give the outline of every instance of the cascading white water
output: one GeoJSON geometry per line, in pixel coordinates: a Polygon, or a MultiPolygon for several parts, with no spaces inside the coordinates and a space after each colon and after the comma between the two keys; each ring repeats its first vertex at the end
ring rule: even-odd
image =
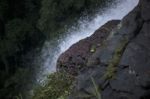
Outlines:
{"type": "Polygon", "coordinates": [[[84,20],[79,20],[78,23],[78,28],[74,27],[69,29],[68,30],[65,34],[67,34],[56,41],[52,41],[45,42],[45,44],[42,51],[41,60],[41,65],[42,69],[38,74],[37,76],[39,80],[43,79],[43,75],[47,75],[49,73],[56,71],[56,64],[57,60],[61,53],[62,53],[66,50],[73,44],[84,38],[89,36],[97,29],[105,23],[110,20],[115,19],[121,19],[138,4],[139,0],[117,0],[117,3],[116,1],[111,3],[110,6],[104,9],[99,13],[96,14],[96,17],[92,18],[94,19],[90,21],[84,20]],[[56,42],[57,42],[58,45],[53,44],[56,42]]]}

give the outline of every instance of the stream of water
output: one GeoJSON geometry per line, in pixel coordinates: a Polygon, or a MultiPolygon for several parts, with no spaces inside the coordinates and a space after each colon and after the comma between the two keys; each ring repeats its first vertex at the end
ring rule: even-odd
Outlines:
{"type": "Polygon", "coordinates": [[[78,27],[72,27],[66,31],[65,35],[56,40],[50,41],[45,42],[45,43],[42,50],[39,63],[40,61],[41,68],[37,75],[37,79],[40,81],[44,79],[43,77],[47,77],[44,75],[48,75],[48,74],[56,71],[56,64],[57,60],[61,53],[62,53],[68,49],[71,45],[79,41],[80,40],[89,36],[97,29],[105,23],[110,20],[115,19],[121,19],[126,15],[138,4],[139,0],[118,0],[114,2],[111,2],[108,7],[105,8],[101,11],[95,15],[95,17],[90,20],[90,21],[83,18],[79,19],[78,23],[78,27]],[[57,45],[56,43],[57,41],[57,45]]]}

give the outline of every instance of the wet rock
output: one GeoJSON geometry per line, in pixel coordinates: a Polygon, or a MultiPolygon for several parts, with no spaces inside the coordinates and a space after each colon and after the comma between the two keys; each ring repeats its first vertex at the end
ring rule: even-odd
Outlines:
{"type": "Polygon", "coordinates": [[[142,18],[146,21],[150,21],[150,12],[149,14],[150,8],[150,1],[148,0],[142,0],[140,1],[141,7],[142,12],[141,10],[142,18]]]}
{"type": "Polygon", "coordinates": [[[149,54],[150,48],[149,46],[150,42],[150,34],[149,30],[150,32],[149,26],[150,28],[150,23],[148,22],[147,22],[143,25],[142,29],[135,39],[133,39],[131,43],[127,46],[125,51],[122,57],[120,64],[129,66],[130,70],[134,71],[136,74],[139,80],[139,83],[142,85],[140,86],[146,87],[150,87],[150,60],[149,62],[150,56],[150,52],[149,54]]]}
{"type": "Polygon", "coordinates": [[[113,57],[115,50],[118,49],[119,46],[125,47],[128,42],[136,35],[141,28],[143,23],[143,19],[141,18],[140,9],[141,11],[140,6],[139,4],[137,7],[126,16],[123,19],[119,25],[118,23],[117,29],[111,32],[107,39],[104,43],[104,47],[98,49],[88,60],[87,66],[94,65],[95,61],[93,60],[98,60],[103,63],[106,64],[110,63],[109,62],[113,57]]]}
{"type": "MultiPolygon", "coordinates": [[[[69,99],[99,99],[98,96],[100,96],[100,99],[150,99],[150,52],[150,23],[149,19],[150,17],[148,13],[149,9],[149,5],[150,1],[146,0],[141,0],[136,8],[132,10],[128,15],[124,17],[120,24],[115,26],[113,30],[114,31],[108,31],[110,32],[105,39],[92,55],[91,53],[88,57],[84,58],[88,61],[87,62],[84,66],[87,68],[84,68],[78,72],[78,76],[76,78],[76,82],[74,86],[73,90],[70,96],[69,95],[69,99]]],[[[72,55],[71,60],[75,57],[72,55]]],[[[77,45],[81,42],[78,42],[76,46],[79,46],[77,45]]],[[[82,53],[81,56],[83,55],[82,53]]]]}
{"type": "Polygon", "coordinates": [[[122,26],[118,31],[120,35],[123,35],[130,40],[138,34],[143,24],[143,19],[141,17],[141,11],[140,7],[142,6],[139,5],[133,9],[127,16],[125,16],[121,22],[122,24],[122,26]]]}
{"type": "Polygon", "coordinates": [[[118,91],[113,90],[111,87],[112,86],[109,86],[103,90],[101,94],[102,95],[102,99],[137,99],[137,96],[134,96],[130,93],[118,91]]]}
{"type": "Polygon", "coordinates": [[[96,30],[94,34],[89,37],[86,38],[73,45],[65,52],[60,56],[57,63],[57,67],[58,71],[63,70],[64,70],[70,73],[71,74],[76,75],[79,71],[80,70],[85,67],[86,64],[88,59],[94,52],[95,51],[100,47],[102,43],[106,38],[109,34],[116,26],[120,21],[118,20],[114,20],[110,21],[97,30],[96,30]]]}
{"type": "MultiPolygon", "coordinates": [[[[110,80],[110,85],[112,89],[118,92],[123,92],[128,94],[129,96],[129,94],[135,98],[132,98],[133,99],[139,99],[139,97],[143,96],[143,95],[146,91],[139,86],[139,82],[138,82],[139,80],[136,74],[137,73],[135,73],[129,70],[131,69],[128,68],[120,70],[116,73],[116,75],[115,79],[110,80]],[[136,95],[136,98],[135,97],[136,95]]],[[[132,97],[127,96],[130,97],[126,99],[130,99],[132,97]]]]}
{"type": "Polygon", "coordinates": [[[103,79],[103,74],[105,73],[106,69],[106,67],[104,66],[93,66],[91,67],[86,69],[82,71],[81,72],[79,76],[77,76],[77,82],[75,84],[76,87],[75,87],[72,95],[73,96],[68,99],[79,99],[81,98],[82,99],[96,99],[95,95],[96,91],[94,86],[97,86],[99,92],[107,86],[108,82],[107,83],[105,79],[103,79]]]}
{"type": "Polygon", "coordinates": [[[113,89],[114,89],[118,91],[133,92],[134,88],[135,90],[136,80],[136,75],[129,73],[129,70],[127,69],[120,71],[115,75],[117,75],[114,80],[112,80],[111,79],[110,84],[112,88],[113,89]]]}

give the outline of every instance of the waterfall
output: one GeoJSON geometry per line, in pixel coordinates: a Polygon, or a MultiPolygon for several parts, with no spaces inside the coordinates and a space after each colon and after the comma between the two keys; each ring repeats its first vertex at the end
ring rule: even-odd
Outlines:
{"type": "Polygon", "coordinates": [[[100,27],[105,23],[110,20],[115,19],[120,19],[120,20],[126,15],[138,4],[139,0],[113,0],[116,2],[111,2],[108,6],[101,11],[95,15],[95,17],[90,20],[90,21],[83,18],[79,19],[78,24],[78,28],[76,27],[72,27],[66,31],[65,35],[56,40],[50,41],[45,42],[45,43],[42,50],[40,60],[41,70],[38,72],[37,77],[40,81],[44,79],[43,77],[49,73],[57,71],[56,70],[56,64],[57,60],[61,53],[62,53],[68,49],[71,45],[79,41],[80,40],[89,36],[93,34],[91,33],[95,33],[93,32],[100,27]],[[55,42],[57,42],[57,45],[55,45],[55,42]]]}

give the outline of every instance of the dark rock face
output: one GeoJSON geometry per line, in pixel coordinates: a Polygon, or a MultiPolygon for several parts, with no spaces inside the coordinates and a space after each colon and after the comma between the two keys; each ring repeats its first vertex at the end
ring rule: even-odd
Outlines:
{"type": "MultiPolygon", "coordinates": [[[[102,35],[104,33],[98,33],[99,30],[104,30],[101,28],[90,37],[86,39],[82,40],[74,45],[66,52],[62,54],[59,59],[58,63],[66,64],[67,69],[68,68],[67,72],[70,72],[70,62],[68,58],[71,57],[71,59],[77,59],[74,55],[78,54],[81,57],[85,57],[86,62],[82,60],[84,69],[83,67],[77,76],[77,78],[72,92],[68,99],[150,99],[150,45],[150,23],[149,18],[150,20],[150,14],[148,13],[150,9],[150,0],[141,0],[136,8],[123,18],[123,19],[119,25],[115,24],[108,32],[104,39],[97,38],[92,44],[98,44],[97,42],[99,39],[101,45],[92,53],[89,52],[90,44],[84,43],[87,39],[89,43],[95,39],[93,36],[98,37],[98,35],[102,35]],[[82,54],[78,53],[82,50],[82,54]]],[[[80,64],[80,60],[75,60],[73,64],[80,64]]],[[[61,67],[60,68],[60,64],[58,64],[58,69],[65,69],[61,67]]],[[[111,21],[106,24],[113,22],[115,21],[111,21]]],[[[74,65],[74,67],[76,66],[78,65],[74,65]]]]}
{"type": "Polygon", "coordinates": [[[149,49],[150,40],[150,36],[149,32],[150,34],[149,27],[150,29],[150,24],[149,22],[145,22],[139,34],[135,39],[133,39],[131,43],[127,46],[125,51],[120,62],[120,64],[124,66],[128,66],[129,70],[133,72],[137,77],[138,78],[138,82],[140,83],[142,87],[145,87],[150,88],[150,68],[149,64],[150,66],[150,60],[149,62],[150,56],[150,52],[149,54],[150,48],[149,49]]]}
{"type": "Polygon", "coordinates": [[[71,74],[76,75],[79,71],[80,70],[86,65],[88,59],[101,45],[103,41],[107,38],[109,34],[116,26],[120,21],[118,20],[112,20],[114,21],[110,21],[104,25],[96,31],[95,32],[93,35],[82,40],[72,46],[65,52],[60,56],[57,63],[58,71],[63,70],[64,70],[70,73],[71,74]]]}

